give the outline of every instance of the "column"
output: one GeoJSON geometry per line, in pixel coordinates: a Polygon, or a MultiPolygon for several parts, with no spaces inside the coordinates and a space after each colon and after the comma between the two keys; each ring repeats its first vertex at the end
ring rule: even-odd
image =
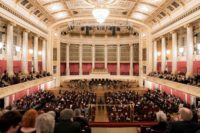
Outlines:
{"type": "Polygon", "coordinates": [[[93,43],[92,48],[92,69],[95,69],[95,45],[93,43]]]}
{"type": "Polygon", "coordinates": [[[189,76],[191,76],[193,72],[193,48],[194,50],[193,46],[194,48],[193,43],[193,27],[190,25],[188,25],[187,28],[187,40],[186,53],[187,67],[187,71],[186,75],[189,76]]]}
{"type": "Polygon", "coordinates": [[[80,44],[79,47],[79,75],[82,75],[83,74],[82,67],[82,44],[80,44]]]}
{"type": "Polygon", "coordinates": [[[34,59],[33,61],[34,63],[34,69],[32,69],[36,72],[38,72],[38,36],[34,36],[34,51],[33,49],[34,53],[33,51],[34,55],[33,54],[34,59]]]}
{"type": "Polygon", "coordinates": [[[107,69],[107,63],[108,65],[107,60],[108,60],[107,57],[108,59],[107,54],[108,56],[107,52],[108,50],[107,45],[104,45],[104,68],[107,69]]]}
{"type": "Polygon", "coordinates": [[[7,58],[7,69],[8,75],[13,75],[13,56],[14,52],[13,39],[13,24],[8,24],[7,27],[7,46],[6,44],[7,48],[6,50],[7,54],[6,56],[7,58]]]}
{"type": "Polygon", "coordinates": [[[47,67],[46,62],[47,62],[46,57],[46,48],[47,44],[46,46],[46,40],[43,39],[42,42],[42,69],[43,71],[47,71],[47,67]]]}
{"type": "Polygon", "coordinates": [[[27,31],[23,31],[23,35],[22,46],[22,73],[24,74],[28,74],[28,58],[27,60],[28,56],[28,32],[27,31]]]}
{"type": "Polygon", "coordinates": [[[66,47],[66,75],[70,75],[69,62],[69,58],[70,60],[69,55],[69,44],[67,44],[66,47]]]}
{"type": "Polygon", "coordinates": [[[52,75],[53,73],[53,48],[54,40],[53,42],[55,35],[54,34],[55,32],[51,30],[49,30],[47,41],[47,46],[48,44],[47,48],[47,52],[46,50],[47,54],[47,71],[51,73],[52,75]]]}
{"type": "Polygon", "coordinates": [[[161,70],[163,73],[166,69],[165,70],[166,66],[166,42],[165,37],[162,37],[162,44],[161,42],[162,48],[162,55],[161,59],[162,57],[161,66],[161,70]]]}
{"type": "Polygon", "coordinates": [[[157,70],[157,55],[158,57],[157,52],[157,43],[156,39],[153,43],[154,50],[154,54],[153,65],[153,71],[156,72],[157,70]]]}
{"type": "MultiPolygon", "coordinates": [[[[144,86],[143,82],[144,84],[143,73],[144,70],[142,69],[144,69],[143,64],[142,58],[143,54],[142,56],[143,48],[143,41],[144,43],[142,34],[139,34],[139,85],[140,87],[144,87],[144,86]]],[[[142,31],[139,32],[142,33],[142,31]]]]}
{"type": "Polygon", "coordinates": [[[177,36],[177,32],[172,32],[172,72],[174,75],[177,71],[177,55],[178,57],[177,52],[177,44],[178,46],[177,39],[178,39],[177,36]]]}
{"type": "MultiPolygon", "coordinates": [[[[17,46],[14,48],[17,48],[17,47],[20,48],[20,49],[17,50],[17,49],[16,50],[17,54],[16,52],[16,55],[13,56],[20,60],[22,60],[21,54],[22,55],[21,49],[22,46],[21,47],[22,43],[22,39],[21,34],[18,30],[17,35],[17,44],[14,46],[17,46]]],[[[14,59],[15,61],[15,58],[14,59]]]]}
{"type": "Polygon", "coordinates": [[[128,45],[130,46],[130,66],[129,75],[132,76],[133,76],[133,44],[128,45]]]}
{"type": "Polygon", "coordinates": [[[117,75],[120,75],[120,44],[117,44],[117,75]]]}

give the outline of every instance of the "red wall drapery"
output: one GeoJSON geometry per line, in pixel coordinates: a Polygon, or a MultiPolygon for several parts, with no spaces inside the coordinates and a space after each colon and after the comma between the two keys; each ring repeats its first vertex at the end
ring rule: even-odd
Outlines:
{"type": "Polygon", "coordinates": [[[70,70],[70,75],[78,75],[79,73],[79,63],[71,63],[69,64],[70,70]]]}
{"type": "Polygon", "coordinates": [[[32,61],[28,61],[28,72],[30,73],[32,70],[32,61]]]}
{"type": "Polygon", "coordinates": [[[6,60],[0,60],[0,74],[1,74],[7,69],[6,66],[7,68],[7,64],[6,60]]]}
{"type": "Polygon", "coordinates": [[[95,68],[99,69],[103,69],[104,67],[104,63],[95,63],[95,68]]]}
{"type": "Polygon", "coordinates": [[[42,71],[42,61],[38,61],[38,71],[42,71]]]}
{"type": "Polygon", "coordinates": [[[66,63],[61,63],[60,68],[61,75],[62,75],[66,74],[66,63]]]}
{"type": "Polygon", "coordinates": [[[29,88],[29,95],[33,94],[37,92],[38,92],[38,86],[34,86],[36,87],[29,88]]]}
{"type": "Polygon", "coordinates": [[[120,74],[123,75],[129,75],[130,67],[130,63],[121,63],[120,66],[120,74]]]}
{"type": "Polygon", "coordinates": [[[167,66],[168,72],[172,72],[172,62],[167,62],[167,66]]]}
{"type": "Polygon", "coordinates": [[[186,73],[187,70],[186,61],[178,61],[177,64],[177,72],[186,73]]]}
{"type": "Polygon", "coordinates": [[[13,71],[16,73],[22,72],[21,71],[22,68],[20,67],[22,66],[21,63],[23,62],[19,61],[13,61],[13,71]]]}
{"type": "Polygon", "coordinates": [[[26,95],[27,95],[27,90],[22,90],[24,91],[21,91],[15,94],[15,101],[21,98],[26,95]]]}
{"type": "Polygon", "coordinates": [[[82,66],[83,73],[84,75],[88,75],[92,70],[92,64],[90,63],[83,63],[82,66]]]}
{"type": "Polygon", "coordinates": [[[117,64],[115,63],[108,63],[108,67],[107,65],[108,69],[108,72],[113,75],[116,75],[117,71],[117,64]]]}
{"type": "Polygon", "coordinates": [[[160,72],[161,72],[161,62],[157,62],[157,71],[160,72]]]}
{"type": "Polygon", "coordinates": [[[200,74],[200,61],[194,61],[193,64],[193,74],[200,74]]]}
{"type": "Polygon", "coordinates": [[[134,63],[133,66],[133,75],[139,75],[139,63],[134,63]]]}

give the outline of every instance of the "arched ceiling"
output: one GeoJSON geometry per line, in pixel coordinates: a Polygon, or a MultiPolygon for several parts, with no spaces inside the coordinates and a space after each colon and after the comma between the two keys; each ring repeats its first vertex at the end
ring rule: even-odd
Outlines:
{"type": "MultiPolygon", "coordinates": [[[[82,22],[84,25],[87,19],[89,24],[90,20],[95,20],[92,14],[92,10],[100,5],[95,2],[97,1],[102,2],[100,6],[102,6],[110,10],[110,14],[108,18],[108,22],[106,21],[107,24],[114,24],[118,20],[126,22],[127,21],[134,23],[141,26],[147,25],[151,25],[155,23],[159,23],[161,20],[167,16],[170,16],[174,11],[188,3],[188,2],[192,0],[14,0],[21,6],[25,7],[25,9],[36,16],[42,21],[47,24],[51,26],[56,26],[71,21],[77,21],[82,22]]],[[[96,23],[92,22],[93,25],[96,23]]]]}

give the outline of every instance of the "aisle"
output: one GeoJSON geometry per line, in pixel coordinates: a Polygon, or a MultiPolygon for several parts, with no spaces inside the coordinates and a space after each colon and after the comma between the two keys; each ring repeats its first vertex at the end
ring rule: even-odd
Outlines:
{"type": "Polygon", "coordinates": [[[105,105],[101,105],[103,106],[96,106],[96,111],[95,120],[93,121],[98,122],[109,122],[107,114],[107,110],[105,105]]]}
{"type": "Polygon", "coordinates": [[[96,109],[95,120],[93,121],[98,122],[109,122],[107,114],[106,104],[105,106],[104,102],[105,104],[104,93],[105,90],[100,86],[97,88],[96,89],[96,96],[97,100],[95,101],[97,101],[96,105],[96,109]]]}

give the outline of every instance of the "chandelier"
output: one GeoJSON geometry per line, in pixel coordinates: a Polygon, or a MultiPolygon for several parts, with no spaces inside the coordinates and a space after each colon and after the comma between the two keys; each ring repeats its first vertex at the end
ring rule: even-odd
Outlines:
{"type": "Polygon", "coordinates": [[[107,17],[109,16],[110,12],[108,9],[102,8],[97,8],[93,9],[92,13],[98,23],[100,23],[100,24],[104,22],[107,17]]]}

